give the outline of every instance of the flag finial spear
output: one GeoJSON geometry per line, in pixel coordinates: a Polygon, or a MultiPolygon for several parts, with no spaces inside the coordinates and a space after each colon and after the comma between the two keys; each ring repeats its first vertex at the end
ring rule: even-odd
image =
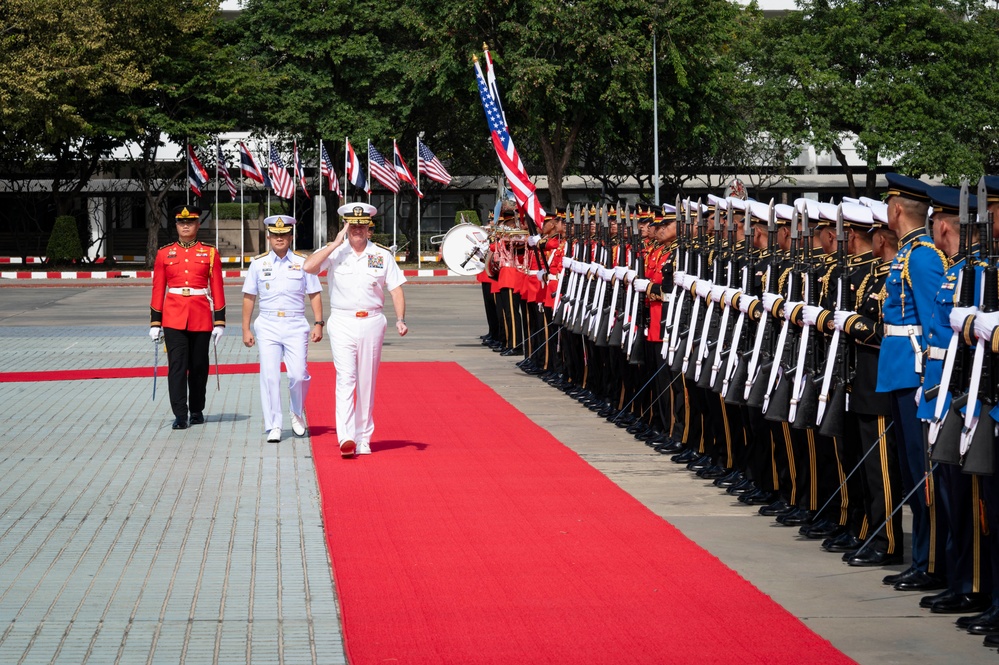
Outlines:
{"type": "Polygon", "coordinates": [[[483,49],[484,51],[488,51],[489,50],[488,46],[486,42],[483,42],[483,49]]]}
{"type": "Polygon", "coordinates": [[[478,62],[478,56],[473,54],[473,62],[476,63],[478,62]]]}

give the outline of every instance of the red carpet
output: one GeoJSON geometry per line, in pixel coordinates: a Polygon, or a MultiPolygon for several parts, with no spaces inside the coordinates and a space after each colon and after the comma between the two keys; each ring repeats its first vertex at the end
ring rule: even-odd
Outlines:
{"type": "Polygon", "coordinates": [[[373,455],[347,460],[339,458],[334,430],[333,365],[312,362],[308,411],[328,540],[342,612],[348,660],[354,665],[373,663],[846,663],[853,662],[774,602],[630,496],[460,367],[450,363],[382,364],[379,378],[373,455]]]}

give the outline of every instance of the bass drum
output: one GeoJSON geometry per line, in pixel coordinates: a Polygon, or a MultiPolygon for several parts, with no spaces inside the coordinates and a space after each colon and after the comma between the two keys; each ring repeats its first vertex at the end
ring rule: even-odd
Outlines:
{"type": "Polygon", "coordinates": [[[477,275],[485,269],[485,258],[489,248],[488,235],[484,228],[469,223],[462,223],[451,228],[445,235],[441,244],[441,253],[443,261],[452,272],[466,276],[477,275]]]}

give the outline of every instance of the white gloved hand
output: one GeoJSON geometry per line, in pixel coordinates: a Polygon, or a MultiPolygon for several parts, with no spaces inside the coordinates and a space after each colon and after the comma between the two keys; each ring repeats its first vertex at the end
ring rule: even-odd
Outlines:
{"type": "Polygon", "coordinates": [[[695,287],[697,296],[703,299],[705,299],[709,296],[712,285],[710,281],[702,280],[697,282],[695,287]]]}
{"type": "Polygon", "coordinates": [[[613,270],[615,278],[619,281],[623,280],[627,274],[628,270],[627,266],[616,266],[613,270]]]}
{"type": "Polygon", "coordinates": [[[794,310],[797,306],[803,304],[800,302],[786,301],[784,304],[784,308],[783,315],[786,320],[793,323],[792,319],[792,315],[794,310]]]}
{"type": "Polygon", "coordinates": [[[710,289],[710,296],[713,301],[717,302],[721,302],[723,296],[727,288],[723,285],[712,285],[710,289]]]}
{"type": "Polygon", "coordinates": [[[950,326],[955,333],[962,334],[964,323],[969,316],[974,316],[978,311],[977,307],[972,306],[970,307],[954,307],[951,311],[949,319],[950,326]]]}
{"type": "Polygon", "coordinates": [[[215,326],[211,332],[212,338],[212,342],[215,343],[223,336],[225,328],[224,326],[215,326]]]}
{"type": "Polygon", "coordinates": [[[986,341],[990,340],[996,328],[999,327],[999,312],[985,313],[978,312],[975,317],[975,332],[977,337],[986,341]]]}
{"type": "Polygon", "coordinates": [[[536,274],[539,281],[543,283],[543,284],[546,283],[545,275],[546,275],[545,271],[543,269],[539,269],[536,274]]]}
{"type": "Polygon", "coordinates": [[[634,280],[634,289],[640,292],[644,293],[649,286],[650,280],[641,278],[634,280]]]}
{"type": "Polygon", "coordinates": [[[684,270],[674,270],[674,283],[682,286],[683,281],[687,274],[684,270]]]}
{"type": "Polygon", "coordinates": [[[162,335],[162,327],[159,326],[149,327],[149,337],[153,342],[157,342],[161,339],[162,335]]]}
{"type": "Polygon", "coordinates": [[[762,302],[765,309],[772,312],[774,305],[780,297],[779,295],[767,292],[762,295],[762,302]]]}
{"type": "Polygon", "coordinates": [[[820,315],[824,311],[822,307],[816,306],[806,306],[802,309],[802,317],[805,325],[814,326],[817,324],[817,320],[820,315]]]}
{"type": "Polygon", "coordinates": [[[540,235],[532,235],[527,238],[527,244],[529,247],[533,247],[537,246],[538,242],[540,241],[541,237],[540,235]]]}
{"type": "Polygon", "coordinates": [[[563,270],[571,270],[573,265],[574,261],[571,257],[564,257],[562,262],[563,270]]]}
{"type": "Polygon", "coordinates": [[[601,265],[595,262],[591,262],[586,270],[587,274],[591,277],[597,274],[602,267],[601,265]]]}
{"type": "Polygon", "coordinates": [[[851,311],[845,311],[839,310],[834,313],[833,318],[835,329],[845,332],[845,326],[848,319],[857,312],[851,311]]]}
{"type": "Polygon", "coordinates": [[[628,269],[625,275],[625,279],[626,283],[631,284],[636,278],[638,274],[636,270],[632,269],[628,269]]]}
{"type": "Polygon", "coordinates": [[[733,306],[733,302],[735,298],[740,292],[738,289],[732,288],[726,288],[722,297],[722,302],[727,306],[733,306]]]}
{"type": "Polygon", "coordinates": [[[739,298],[738,307],[741,312],[748,315],[749,311],[755,303],[760,302],[757,298],[746,295],[739,298]]]}
{"type": "Polygon", "coordinates": [[[685,290],[689,291],[696,280],[694,276],[684,273],[680,286],[685,290]]]}
{"type": "Polygon", "coordinates": [[[613,275],[613,270],[603,267],[597,268],[597,273],[601,280],[608,282],[612,279],[613,275]]]}

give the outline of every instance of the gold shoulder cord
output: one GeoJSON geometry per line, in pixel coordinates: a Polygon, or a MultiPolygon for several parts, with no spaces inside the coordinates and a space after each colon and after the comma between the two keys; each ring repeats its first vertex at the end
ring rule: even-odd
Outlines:
{"type": "Polygon", "coordinates": [[[865,290],[868,283],[872,274],[873,273],[869,272],[864,277],[857,290],[855,308],[858,312],[862,305],[864,298],[865,290]]]}
{"type": "Polygon", "coordinates": [[[934,244],[921,240],[914,240],[911,245],[909,251],[902,260],[903,268],[901,277],[903,282],[903,287],[900,294],[901,313],[904,321],[905,313],[905,291],[904,286],[907,281],[910,289],[914,288],[909,270],[909,260],[914,249],[918,247],[925,247],[934,251],[940,259],[945,272],[950,267],[950,263],[946,256],[934,244]]]}

